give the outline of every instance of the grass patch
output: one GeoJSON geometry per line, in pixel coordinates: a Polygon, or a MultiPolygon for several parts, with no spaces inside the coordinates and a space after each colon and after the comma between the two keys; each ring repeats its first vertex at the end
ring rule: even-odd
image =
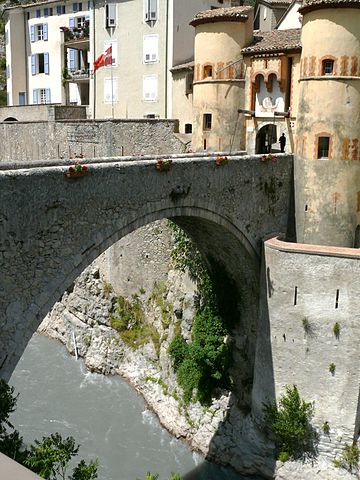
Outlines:
{"type": "Polygon", "coordinates": [[[145,344],[151,339],[154,345],[157,355],[159,355],[160,349],[160,335],[156,328],[151,325],[146,323],[143,310],[138,296],[134,295],[131,302],[123,297],[121,296],[117,297],[116,307],[114,312],[110,317],[110,324],[119,334],[122,340],[131,348],[136,349],[145,344]]]}
{"type": "Polygon", "coordinates": [[[171,304],[164,299],[167,293],[167,289],[165,281],[154,282],[154,287],[152,292],[149,298],[149,303],[153,303],[161,308],[161,321],[163,329],[168,329],[172,321],[173,308],[171,304]]]}

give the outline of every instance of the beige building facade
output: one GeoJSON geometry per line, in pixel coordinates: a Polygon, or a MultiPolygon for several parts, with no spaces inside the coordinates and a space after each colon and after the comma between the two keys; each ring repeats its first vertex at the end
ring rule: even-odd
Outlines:
{"type": "Polygon", "coordinates": [[[232,151],[245,150],[250,154],[258,153],[265,154],[275,150],[280,150],[279,139],[285,133],[286,143],[285,151],[290,153],[294,152],[294,142],[299,94],[300,56],[301,52],[300,29],[276,30],[261,32],[253,30],[253,7],[235,7],[202,12],[194,18],[192,24],[195,28],[195,53],[193,99],[193,150],[198,151],[232,151]]]}
{"type": "Polygon", "coordinates": [[[360,203],[360,29],[360,1],[350,1],[339,4],[335,1],[317,0],[306,0],[300,10],[303,17],[299,104],[295,169],[296,211],[298,240],[307,243],[353,247],[359,247],[360,203]],[[313,41],[319,37],[323,41],[313,41]]]}
{"type": "Polygon", "coordinates": [[[285,133],[286,142],[285,151],[290,153],[294,152],[294,142],[298,104],[298,84],[300,69],[300,55],[301,51],[300,36],[300,29],[292,29],[283,31],[277,30],[266,32],[258,32],[255,36],[254,44],[243,49],[243,53],[247,67],[245,112],[241,112],[246,118],[246,150],[252,154],[264,154],[280,150],[279,139],[285,133]]]}
{"type": "Polygon", "coordinates": [[[245,81],[246,69],[241,52],[243,47],[251,42],[253,38],[253,7],[235,7],[215,10],[209,10],[198,14],[191,23],[195,28],[195,54],[193,96],[193,120],[194,124],[193,139],[194,150],[224,151],[232,150],[245,150],[245,141],[244,132],[245,126],[243,117],[239,119],[238,108],[244,108],[245,96],[245,81]]]}
{"type": "MultiPolygon", "coordinates": [[[[198,11],[227,4],[231,4],[230,0],[194,0],[190,2],[183,0],[133,0],[122,2],[114,0],[113,2],[96,2],[93,13],[94,29],[94,60],[112,44],[113,60],[112,65],[98,70],[95,75],[90,90],[90,112],[96,118],[137,118],[141,117],[154,118],[173,118],[173,90],[172,68],[193,59],[194,41],[194,32],[188,23],[198,11]]],[[[184,92],[183,101],[188,102],[184,92]]]]}

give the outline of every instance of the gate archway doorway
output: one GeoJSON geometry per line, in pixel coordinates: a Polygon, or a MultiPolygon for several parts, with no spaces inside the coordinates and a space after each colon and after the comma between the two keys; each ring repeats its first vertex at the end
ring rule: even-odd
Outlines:
{"type": "Polygon", "coordinates": [[[268,124],[260,128],[256,136],[256,140],[255,153],[258,154],[265,154],[271,152],[272,144],[276,143],[277,139],[277,129],[275,124],[268,124]]]}

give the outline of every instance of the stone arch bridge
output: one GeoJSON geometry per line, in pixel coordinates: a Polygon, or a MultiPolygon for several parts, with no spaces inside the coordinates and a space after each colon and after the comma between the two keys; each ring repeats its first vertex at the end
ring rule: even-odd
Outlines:
{"type": "Polygon", "coordinates": [[[87,162],[90,174],[81,178],[67,178],[65,174],[69,165],[67,161],[0,164],[0,375],[8,379],[29,340],[47,313],[82,271],[108,247],[132,231],[148,223],[164,218],[170,218],[183,228],[195,241],[211,269],[220,269],[225,273],[223,288],[232,286],[238,305],[240,333],[237,342],[248,359],[245,375],[253,380],[259,312],[261,248],[264,237],[275,232],[286,232],[292,221],[292,156],[280,155],[276,163],[260,161],[260,157],[230,156],[228,164],[216,167],[214,156],[174,155],[171,170],[167,173],[157,171],[155,157],[96,159],[87,162]]]}

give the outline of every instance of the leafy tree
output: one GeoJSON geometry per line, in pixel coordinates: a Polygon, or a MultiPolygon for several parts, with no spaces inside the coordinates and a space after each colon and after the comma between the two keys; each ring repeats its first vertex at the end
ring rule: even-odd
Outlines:
{"type": "Polygon", "coordinates": [[[276,401],[264,405],[265,421],[272,431],[275,437],[275,441],[277,449],[278,458],[284,461],[291,457],[295,459],[307,456],[314,456],[316,452],[317,433],[313,428],[310,423],[314,410],[312,403],[301,400],[296,384],[292,386],[286,386],[285,394],[281,396],[277,406],[276,401]]]}
{"type": "Polygon", "coordinates": [[[59,474],[61,479],[65,480],[66,476],[66,471],[69,465],[69,461],[78,453],[79,445],[76,445],[73,437],[68,437],[63,439],[59,432],[43,438],[42,441],[35,440],[34,445],[31,445],[28,457],[24,463],[36,473],[48,480],[56,480],[59,474]]]}
{"type": "Polygon", "coordinates": [[[97,472],[98,462],[97,460],[93,461],[90,461],[88,465],[84,460],[81,460],[77,466],[75,468],[71,477],[69,477],[69,480],[95,480],[97,477],[97,472]]]}
{"type": "Polygon", "coordinates": [[[26,456],[26,452],[23,447],[23,442],[19,432],[15,430],[9,419],[10,414],[15,412],[18,395],[14,395],[14,388],[9,386],[3,379],[0,379],[0,452],[21,463],[26,456]]]}
{"type": "Polygon", "coordinates": [[[0,435],[6,430],[6,426],[13,428],[13,425],[9,421],[9,415],[15,411],[18,395],[14,395],[14,387],[10,387],[3,379],[0,379],[0,435]]]}
{"type": "MultiPolygon", "coordinates": [[[[145,475],[145,480],[158,480],[159,478],[159,474],[152,474],[151,472],[147,472],[146,477],[145,475]]],[[[182,480],[182,478],[179,474],[173,473],[172,472],[168,480],[182,480]]]]}
{"type": "MultiPolygon", "coordinates": [[[[29,468],[39,475],[48,480],[66,479],[66,472],[69,465],[69,461],[78,453],[79,445],[76,445],[73,437],[68,437],[64,439],[58,432],[47,437],[43,437],[42,441],[36,440],[29,450],[26,450],[22,438],[17,430],[15,430],[9,419],[10,414],[15,411],[18,394],[14,395],[14,388],[9,386],[3,379],[0,379],[0,452],[1,452],[29,468]]],[[[92,461],[87,465],[82,459],[74,469],[72,476],[68,477],[69,480],[95,480],[97,477],[97,461],[92,461]]]]}

